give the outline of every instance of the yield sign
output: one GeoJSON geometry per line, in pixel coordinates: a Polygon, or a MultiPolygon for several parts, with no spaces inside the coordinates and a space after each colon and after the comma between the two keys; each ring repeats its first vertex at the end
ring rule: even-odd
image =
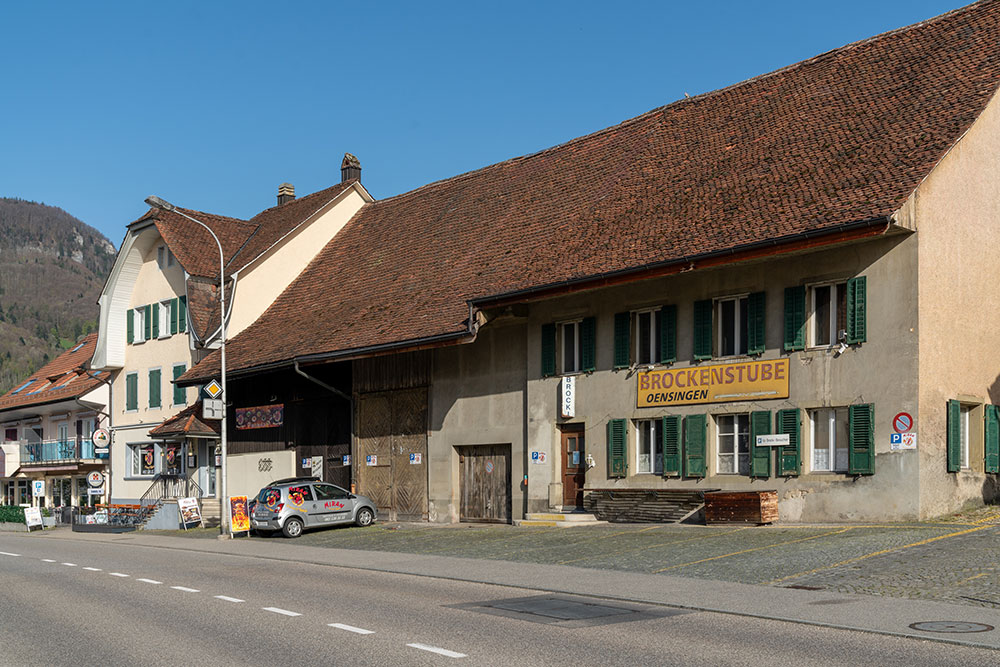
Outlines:
{"type": "Polygon", "coordinates": [[[217,399],[222,393],[222,387],[217,381],[213,379],[209,384],[204,387],[205,392],[213,399],[217,399]]]}

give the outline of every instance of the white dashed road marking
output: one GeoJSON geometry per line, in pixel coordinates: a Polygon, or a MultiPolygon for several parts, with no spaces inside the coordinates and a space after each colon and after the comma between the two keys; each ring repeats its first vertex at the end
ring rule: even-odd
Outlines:
{"type": "Polygon", "coordinates": [[[457,658],[467,657],[466,654],[460,653],[437,647],[416,643],[409,643],[407,646],[421,650],[427,651],[448,657],[457,658]]]}
{"type": "Polygon", "coordinates": [[[298,616],[302,615],[299,613],[273,607],[264,607],[263,610],[284,615],[293,617],[298,616]]]}
{"type": "Polygon", "coordinates": [[[7,552],[0,552],[0,555],[16,557],[20,557],[20,554],[18,554],[7,552]]]}
{"type": "Polygon", "coordinates": [[[348,625],[337,623],[331,623],[327,626],[359,634],[365,635],[370,634],[374,634],[374,631],[372,631],[348,625]]]}
{"type": "Polygon", "coordinates": [[[197,589],[188,588],[181,586],[173,586],[170,588],[180,591],[190,593],[196,593],[201,591],[197,589]]]}
{"type": "Polygon", "coordinates": [[[72,567],[76,567],[78,566],[74,563],[64,562],[60,564],[62,564],[65,566],[72,567]]]}
{"type": "Polygon", "coordinates": [[[113,572],[108,574],[112,575],[110,576],[119,577],[129,577],[130,575],[122,573],[113,572]]]}
{"type": "Polygon", "coordinates": [[[150,579],[142,578],[138,578],[137,581],[157,585],[163,584],[161,583],[163,582],[150,579]]]}
{"type": "Polygon", "coordinates": [[[41,559],[43,563],[44,562],[50,563],[54,563],[57,562],[53,559],[41,559]]]}
{"type": "Polygon", "coordinates": [[[89,567],[85,567],[82,569],[89,571],[98,572],[103,570],[101,568],[89,567]]]}
{"type": "Polygon", "coordinates": [[[220,595],[216,595],[215,598],[225,601],[235,603],[239,603],[244,602],[244,600],[236,598],[220,595]]]}

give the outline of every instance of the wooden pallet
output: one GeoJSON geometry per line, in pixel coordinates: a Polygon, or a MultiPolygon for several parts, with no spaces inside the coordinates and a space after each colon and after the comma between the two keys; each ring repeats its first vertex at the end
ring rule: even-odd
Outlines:
{"type": "Polygon", "coordinates": [[[612,522],[647,522],[660,523],[681,521],[696,512],[704,503],[705,491],[681,490],[609,489],[596,489],[585,491],[584,505],[588,512],[592,512],[600,520],[612,522]]]}
{"type": "Polygon", "coordinates": [[[742,492],[718,491],[705,494],[705,515],[707,524],[736,523],[764,524],[776,522],[778,518],[778,503],[776,490],[768,491],[750,491],[742,492]]]}

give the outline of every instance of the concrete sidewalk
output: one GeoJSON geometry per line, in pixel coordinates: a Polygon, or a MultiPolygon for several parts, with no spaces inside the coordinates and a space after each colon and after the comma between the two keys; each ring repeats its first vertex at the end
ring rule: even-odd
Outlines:
{"type": "Polygon", "coordinates": [[[573,566],[487,560],[420,554],[302,546],[285,541],[250,539],[224,540],[193,539],[140,533],[117,535],[73,533],[65,529],[42,534],[24,535],[25,539],[50,539],[109,542],[132,548],[174,549],[191,552],[296,562],[490,584],[540,591],[580,595],[747,616],[996,649],[1000,649],[1000,610],[950,604],[936,601],[852,595],[642,573],[592,569],[573,566]],[[911,623],[944,622],[955,624],[948,632],[933,632],[911,629],[911,623]],[[990,630],[979,632],[962,632],[964,623],[992,626],[990,630]]]}

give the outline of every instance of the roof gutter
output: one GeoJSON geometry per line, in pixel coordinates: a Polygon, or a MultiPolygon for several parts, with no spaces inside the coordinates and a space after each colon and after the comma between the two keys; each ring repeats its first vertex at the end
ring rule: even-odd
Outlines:
{"type": "Polygon", "coordinates": [[[678,259],[652,263],[638,267],[567,280],[551,284],[471,299],[469,305],[480,308],[507,305],[514,303],[551,297],[556,295],[680,273],[760,257],[771,256],[792,251],[885,234],[893,223],[891,216],[879,216],[874,218],[841,224],[831,228],[802,232],[716,251],[685,256],[678,259]]]}

